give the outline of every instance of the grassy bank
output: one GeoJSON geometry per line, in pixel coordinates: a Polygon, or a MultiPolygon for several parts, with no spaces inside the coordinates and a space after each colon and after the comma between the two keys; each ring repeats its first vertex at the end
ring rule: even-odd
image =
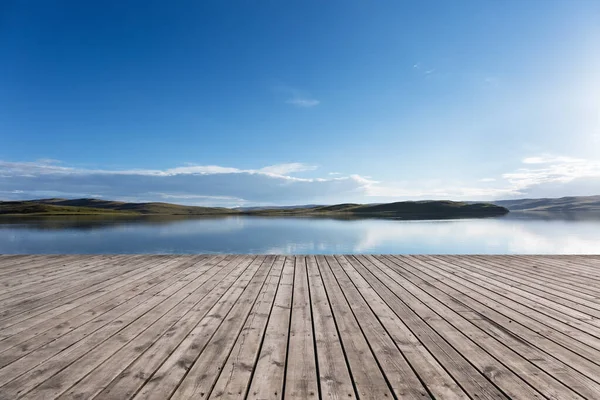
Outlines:
{"type": "Polygon", "coordinates": [[[91,199],[77,199],[73,200],[57,199],[43,199],[39,200],[0,202],[0,215],[38,215],[43,216],[78,215],[107,215],[114,216],[157,215],[202,216],[251,215],[260,216],[301,216],[371,218],[424,219],[465,218],[472,218],[498,216],[508,213],[508,209],[503,207],[487,203],[478,203],[472,204],[460,202],[444,201],[432,201],[400,202],[381,204],[342,204],[326,206],[314,206],[291,208],[271,208],[248,210],[211,207],[186,206],[167,203],[131,203],[91,199]]]}

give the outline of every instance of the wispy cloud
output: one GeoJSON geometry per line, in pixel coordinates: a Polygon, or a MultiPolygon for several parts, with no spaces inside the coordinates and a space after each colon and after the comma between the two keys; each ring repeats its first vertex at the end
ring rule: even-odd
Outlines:
{"type": "Polygon", "coordinates": [[[283,93],[287,96],[285,103],[301,108],[311,108],[319,105],[321,101],[317,99],[308,92],[287,86],[280,86],[276,88],[276,91],[283,93]]]}
{"type": "Polygon", "coordinates": [[[425,76],[430,75],[436,72],[436,68],[424,67],[421,62],[416,62],[418,63],[413,64],[413,70],[419,74],[425,76]]]}
{"type": "Polygon", "coordinates": [[[559,184],[563,185],[575,181],[584,179],[588,181],[600,179],[600,161],[561,156],[543,155],[541,156],[524,158],[523,163],[530,166],[518,169],[517,171],[503,174],[502,177],[508,181],[516,190],[522,190],[538,186],[552,184],[559,184]]]}
{"type": "Polygon", "coordinates": [[[286,101],[286,103],[299,107],[303,108],[307,108],[314,107],[320,104],[320,101],[315,99],[309,98],[291,98],[286,101]]]}
{"type": "Polygon", "coordinates": [[[299,172],[310,171],[317,169],[317,167],[312,165],[308,165],[303,163],[288,163],[284,164],[280,164],[261,168],[259,171],[263,173],[278,175],[286,175],[299,172]]]}
{"type": "Polygon", "coordinates": [[[586,160],[571,157],[559,156],[555,156],[546,154],[538,156],[528,157],[521,161],[525,164],[546,164],[567,163],[579,163],[586,162],[586,160]]]}
{"type": "Polygon", "coordinates": [[[520,197],[559,197],[567,195],[588,195],[597,194],[600,190],[600,161],[572,157],[545,154],[523,158],[521,167],[503,174],[498,178],[483,178],[473,182],[421,181],[393,182],[378,182],[362,177],[358,179],[362,184],[362,189],[366,197],[385,199],[444,199],[467,200],[489,200],[520,197]]]}

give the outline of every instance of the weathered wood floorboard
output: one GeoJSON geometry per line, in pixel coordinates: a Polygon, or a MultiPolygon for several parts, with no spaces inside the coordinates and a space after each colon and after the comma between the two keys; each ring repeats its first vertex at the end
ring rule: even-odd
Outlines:
{"type": "Polygon", "coordinates": [[[600,399],[600,256],[458,256],[338,255],[334,256],[166,255],[0,255],[0,399],[307,399],[600,399]]]}

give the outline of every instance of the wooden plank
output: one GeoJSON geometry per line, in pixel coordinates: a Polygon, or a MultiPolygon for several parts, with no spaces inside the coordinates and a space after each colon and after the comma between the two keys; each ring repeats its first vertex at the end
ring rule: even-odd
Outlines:
{"type": "Polygon", "coordinates": [[[305,257],[297,256],[295,262],[294,295],[292,309],[288,350],[288,359],[293,361],[286,364],[286,376],[284,397],[294,399],[306,399],[319,397],[319,391],[316,372],[316,359],[309,290],[305,257]]]}
{"type": "Polygon", "coordinates": [[[75,255],[33,255],[29,256],[20,256],[13,264],[5,265],[0,270],[0,279],[3,281],[8,278],[15,277],[22,275],[26,275],[32,272],[38,272],[46,270],[50,270],[55,267],[68,264],[74,261],[78,261],[82,257],[75,255]]]}
{"type": "Polygon", "coordinates": [[[309,286],[309,292],[312,306],[313,322],[318,358],[318,369],[321,394],[321,399],[350,399],[356,396],[343,349],[340,342],[338,333],[319,270],[314,256],[308,256],[307,261],[307,267],[309,286]]]}
{"type": "Polygon", "coordinates": [[[235,303],[240,297],[227,298],[227,293],[233,293],[236,287],[247,288],[258,277],[265,267],[257,268],[255,263],[251,263],[253,257],[245,257],[243,263],[243,272],[238,270],[229,275],[232,286],[228,287],[227,279],[222,281],[215,289],[194,299],[196,301],[188,311],[161,333],[153,328],[148,330],[130,342],[111,357],[107,362],[95,369],[82,380],[62,394],[60,398],[131,398],[147,380],[154,378],[153,374],[167,359],[170,353],[192,330],[207,314],[211,308],[218,308],[218,312],[228,315],[227,307],[235,303]],[[128,365],[131,360],[135,362],[128,365]]]}
{"type": "Polygon", "coordinates": [[[68,279],[68,277],[83,271],[95,270],[94,265],[96,262],[104,260],[117,261],[123,260],[125,256],[104,255],[98,256],[84,257],[80,256],[72,258],[77,262],[71,262],[67,263],[63,262],[53,266],[44,264],[40,267],[21,274],[11,274],[2,280],[8,284],[5,291],[3,291],[2,298],[4,298],[6,293],[14,292],[15,290],[22,291],[26,288],[47,286],[58,281],[68,279]]]}
{"type": "Polygon", "coordinates": [[[93,320],[97,321],[106,313],[114,313],[121,309],[120,306],[141,295],[147,291],[158,286],[167,279],[177,278],[181,274],[187,272],[183,277],[199,269],[199,263],[207,265],[212,257],[200,256],[196,258],[174,258],[165,263],[157,262],[159,269],[152,274],[129,284],[129,285],[107,293],[99,298],[95,302],[84,304],[55,318],[48,319],[16,335],[0,341],[0,368],[49,342],[84,325],[93,320]]]}
{"type": "MultiPolygon", "coordinates": [[[[372,263],[370,259],[362,256],[357,258],[360,262],[354,266],[364,279],[369,283],[396,314],[407,326],[419,340],[471,398],[490,399],[506,399],[506,395],[487,379],[483,373],[484,369],[478,368],[471,363],[458,351],[441,337],[442,332],[429,324],[433,321],[439,319],[439,316],[432,315],[424,305],[405,291],[403,287],[396,282],[390,282],[390,278],[372,263]]],[[[447,329],[452,332],[453,328],[447,329]]]]}
{"type": "MultiPolygon", "coordinates": [[[[32,398],[38,395],[50,397],[57,392],[60,393],[70,386],[66,385],[73,380],[68,379],[61,383],[59,379],[65,375],[57,376],[57,371],[62,371],[81,358],[92,363],[96,360],[91,357],[91,351],[108,340],[111,346],[117,341],[124,345],[157,321],[170,312],[182,312],[188,304],[179,305],[200,287],[204,286],[206,291],[212,289],[220,280],[215,279],[215,275],[223,271],[216,268],[211,268],[212,275],[199,274],[193,281],[183,281],[166,289],[160,296],[154,296],[146,302],[136,307],[113,322],[107,328],[97,331],[45,361],[30,371],[12,371],[8,375],[20,374],[18,378],[1,387],[1,391],[14,396],[28,392],[35,387],[37,389],[31,393],[32,398]],[[38,386],[42,381],[44,386],[38,386]]],[[[242,260],[242,257],[236,257],[225,266],[225,270],[237,267],[242,260]]],[[[49,352],[54,352],[54,347],[51,343],[49,352]]],[[[73,378],[79,376],[75,370],[73,378]]],[[[0,374],[0,386],[2,382],[2,374],[0,374]]],[[[41,354],[37,351],[33,356],[41,354]]]]}
{"type": "MultiPolygon", "coordinates": [[[[223,278],[219,276],[214,280],[216,285],[209,285],[205,279],[200,285],[189,289],[182,300],[166,313],[161,316],[147,328],[134,330],[110,339],[96,348],[86,357],[70,365],[36,389],[36,395],[31,398],[41,399],[47,396],[49,389],[55,396],[62,392],[57,399],[92,398],[124,370],[132,360],[137,360],[162,337],[170,338],[174,335],[181,323],[185,324],[189,321],[192,325],[197,321],[196,312],[203,313],[203,307],[210,307],[210,300],[203,303],[211,294],[216,293],[215,300],[219,300],[221,285],[223,278]]],[[[242,257],[239,269],[233,271],[234,279],[239,277],[239,272],[247,270],[251,259],[242,257]]],[[[135,379],[144,379],[144,376],[131,376],[135,379]]]]}
{"type": "MultiPolygon", "coordinates": [[[[528,268],[539,272],[533,272],[518,269],[512,270],[501,260],[490,260],[472,259],[464,260],[460,258],[457,260],[464,264],[481,268],[481,273],[485,272],[488,277],[506,282],[510,281],[513,286],[523,287],[524,289],[531,290],[537,293],[554,294],[556,298],[562,298],[565,300],[580,304],[579,300],[588,300],[594,303],[600,295],[600,289],[592,289],[591,286],[581,282],[576,285],[569,282],[567,277],[555,276],[544,268],[540,268],[538,264],[532,264],[528,268]],[[536,288],[532,283],[541,285],[544,289],[536,288]],[[555,289],[549,289],[547,284],[552,285],[555,289]],[[564,298],[563,293],[571,295],[564,298]]],[[[442,257],[447,261],[452,262],[452,258],[442,257]]],[[[571,276],[578,276],[574,272],[571,276]]]]}
{"type": "MultiPolygon", "coordinates": [[[[586,357],[590,354],[582,350],[586,356],[579,355],[568,347],[578,347],[577,342],[571,338],[558,336],[557,332],[527,316],[519,313],[492,298],[483,296],[478,292],[479,288],[475,286],[465,286],[469,283],[459,280],[455,280],[452,275],[437,269],[437,265],[421,261],[424,269],[435,279],[442,279],[445,284],[453,289],[453,296],[460,299],[464,303],[468,303],[470,309],[475,310],[489,319],[494,321],[523,340],[529,341],[541,350],[559,359],[593,380],[600,375],[599,366],[586,357]]],[[[411,257],[418,263],[421,262],[417,258],[411,257]]]]}
{"type": "MultiPolygon", "coordinates": [[[[575,329],[562,321],[539,313],[536,309],[529,308],[514,300],[512,296],[503,296],[493,292],[481,285],[480,282],[472,282],[472,279],[460,279],[460,283],[472,289],[472,294],[479,299],[485,301],[489,300],[503,305],[509,315],[527,325],[543,326],[548,336],[559,342],[565,344],[567,348],[585,357],[591,356],[600,359],[600,339],[584,332],[585,331],[575,329]]],[[[456,273],[457,267],[442,260],[437,260],[432,263],[437,267],[456,273]]]]}
{"type": "MultiPolygon", "coordinates": [[[[598,295],[591,295],[563,284],[557,284],[550,280],[528,273],[507,273],[504,264],[493,264],[490,266],[486,263],[473,263],[467,260],[460,258],[456,258],[463,265],[476,266],[482,273],[486,271],[487,275],[499,280],[507,281],[511,281],[520,286],[524,289],[542,296],[553,296],[553,298],[561,298],[578,307],[584,307],[592,312],[600,312],[600,305],[596,302],[598,295]]],[[[439,257],[447,261],[453,258],[439,257]]]]}
{"type": "Polygon", "coordinates": [[[599,273],[600,265],[593,260],[592,256],[577,256],[573,255],[563,256],[529,256],[513,255],[507,259],[511,262],[527,266],[533,264],[545,269],[551,269],[557,274],[568,276],[575,274],[582,277],[593,279],[597,283],[600,279],[599,273]]]}
{"type": "Polygon", "coordinates": [[[105,268],[113,262],[118,265],[122,265],[122,269],[121,273],[126,274],[136,270],[139,266],[135,263],[128,263],[127,260],[106,260],[95,264],[90,268],[95,268],[97,273],[89,275],[87,270],[82,271],[75,277],[67,282],[59,282],[42,288],[43,291],[39,292],[35,289],[29,291],[25,291],[8,299],[0,301],[0,306],[4,311],[0,312],[0,317],[3,321],[7,316],[11,316],[49,302],[60,299],[66,296],[82,291],[83,289],[92,288],[105,282],[105,281],[115,277],[115,270],[105,268]]]}
{"type": "MultiPolygon", "coordinates": [[[[411,293],[458,330],[462,332],[488,353],[546,397],[559,399],[568,398],[573,399],[578,398],[582,399],[589,394],[599,395],[599,385],[572,370],[567,370],[562,363],[550,359],[547,355],[509,334],[499,326],[494,324],[475,311],[464,311],[465,303],[450,296],[426,280],[421,279],[420,273],[410,271],[402,265],[394,264],[406,271],[402,275],[404,287],[411,293]],[[563,384],[552,376],[561,376],[563,384]],[[579,395],[573,391],[578,389],[585,396],[579,395]]],[[[377,257],[385,265],[392,266],[391,260],[377,257]]],[[[400,278],[395,272],[390,272],[390,278],[400,278]]]]}
{"type": "Polygon", "coordinates": [[[9,306],[13,300],[30,295],[37,295],[53,288],[59,281],[49,279],[49,281],[44,283],[39,283],[47,276],[51,276],[55,274],[54,268],[58,268],[58,272],[61,272],[66,275],[73,274],[91,273],[104,270],[99,268],[99,266],[108,266],[112,262],[119,261],[120,258],[108,256],[93,256],[88,258],[74,257],[73,261],[63,266],[55,267],[44,266],[44,268],[39,268],[29,274],[19,276],[11,275],[9,279],[5,277],[3,281],[11,285],[16,283],[18,287],[14,289],[17,290],[18,296],[13,294],[13,288],[9,287],[0,295],[0,304],[5,307],[9,306]]]}
{"type": "MultiPolygon", "coordinates": [[[[192,380],[192,391],[195,387],[196,378],[203,383],[211,377],[218,373],[217,365],[212,365],[199,371],[191,369],[203,353],[208,344],[211,343],[211,354],[220,350],[218,342],[211,342],[212,338],[233,309],[243,312],[248,298],[256,297],[257,293],[269,272],[272,262],[265,263],[264,257],[253,258],[246,256],[250,266],[238,277],[237,281],[224,288],[219,297],[209,303],[207,308],[202,310],[203,314],[201,320],[178,344],[154,373],[148,376],[146,383],[137,394],[135,398],[156,399],[173,398],[175,391],[183,385],[184,379],[188,378],[192,380]],[[242,297],[241,306],[236,307],[236,301],[242,297]]],[[[239,320],[239,315],[233,314],[230,320],[239,320]]],[[[207,396],[209,392],[202,392],[203,396],[207,396]]]]}
{"type": "Polygon", "coordinates": [[[207,398],[215,399],[348,398],[388,398],[501,399],[505,398],[592,399],[600,396],[600,256],[387,256],[175,256],[130,255],[0,256],[0,399],[93,398],[98,399],[207,398]]]}
{"type": "Polygon", "coordinates": [[[126,269],[120,275],[119,273],[107,274],[98,279],[90,279],[95,283],[80,290],[68,291],[64,293],[60,293],[56,298],[49,299],[44,303],[40,301],[39,305],[6,318],[1,321],[2,327],[0,334],[1,337],[7,337],[21,332],[30,328],[40,322],[54,317],[72,309],[76,307],[78,303],[84,303],[95,299],[101,296],[112,287],[126,284],[132,278],[139,277],[149,273],[156,267],[150,258],[148,262],[144,262],[131,269],[126,269]]]}
{"type": "Polygon", "coordinates": [[[254,370],[247,396],[248,399],[262,400],[267,399],[283,399],[283,392],[285,369],[285,365],[287,358],[287,347],[289,334],[295,270],[293,257],[286,257],[281,280],[279,284],[273,307],[267,325],[264,338],[254,370]]]}
{"type": "Polygon", "coordinates": [[[252,374],[257,361],[269,318],[271,314],[278,289],[281,285],[285,260],[284,256],[277,256],[267,282],[249,315],[243,328],[222,370],[210,396],[211,399],[236,399],[246,395],[252,378],[252,374]]]}
{"type": "MultiPolygon", "coordinates": [[[[216,274],[219,269],[219,264],[225,265],[233,263],[232,257],[226,257],[214,266],[211,261],[204,263],[192,273],[175,274],[157,286],[135,297],[123,305],[119,306],[107,313],[96,318],[59,338],[55,338],[52,331],[37,338],[45,339],[45,345],[36,347],[36,343],[29,343],[24,347],[20,345],[17,349],[27,352],[30,346],[35,349],[35,353],[25,356],[21,355],[18,360],[5,368],[0,368],[0,386],[39,365],[53,356],[67,349],[79,347],[81,353],[71,354],[74,359],[85,350],[84,344],[92,347],[91,343],[100,343],[104,340],[160,303],[205,273],[216,274]],[[89,336],[88,342],[80,342],[89,336]]],[[[51,373],[52,368],[46,368],[41,371],[51,373]]],[[[184,259],[179,260],[185,264],[192,264],[184,259]]]]}
{"type": "Polygon", "coordinates": [[[154,258],[150,258],[148,261],[140,264],[138,269],[122,275],[115,273],[94,290],[80,291],[73,295],[60,298],[32,307],[29,309],[5,318],[1,320],[0,337],[5,338],[32,328],[34,326],[46,320],[55,318],[63,313],[74,309],[80,306],[84,306],[89,302],[105,295],[106,293],[119,288],[133,281],[153,272],[163,264],[163,260],[154,258]]]}
{"type": "Polygon", "coordinates": [[[392,393],[384,376],[354,315],[324,256],[316,256],[317,263],[333,313],[339,336],[347,358],[348,365],[354,381],[358,397],[364,399],[376,399],[393,398],[392,393]]]}
{"type": "Polygon", "coordinates": [[[401,350],[429,391],[435,398],[452,399],[468,399],[468,396],[435,358],[385,302],[368,282],[358,272],[354,265],[359,263],[355,257],[340,257],[340,264],[361,294],[365,301],[382,324],[399,349],[401,350]]]}
{"type": "MultiPolygon", "coordinates": [[[[205,398],[211,395],[215,383],[223,371],[225,363],[236,342],[240,337],[245,324],[252,316],[252,311],[261,297],[269,293],[274,296],[278,278],[270,285],[264,280],[273,269],[274,263],[274,257],[268,256],[263,264],[270,269],[264,269],[252,279],[226,318],[206,345],[173,395],[171,399],[205,398]]],[[[265,299],[267,307],[272,303],[273,297],[265,299]]],[[[278,264],[276,274],[280,275],[281,271],[278,264]]]]}
{"type": "Polygon", "coordinates": [[[473,256],[465,259],[478,264],[495,266],[502,265],[502,269],[513,275],[522,275],[539,278],[541,282],[549,281],[548,282],[594,296],[600,292],[600,282],[597,274],[586,273],[585,268],[574,266],[576,268],[567,268],[568,262],[556,265],[541,257],[533,259],[529,258],[499,257],[489,257],[473,256]],[[562,269],[558,265],[563,265],[562,269]]]}
{"type": "Polygon", "coordinates": [[[422,399],[431,398],[403,353],[396,345],[362,297],[341,267],[340,262],[346,262],[344,257],[337,258],[332,256],[327,256],[326,259],[360,327],[368,342],[370,347],[394,394],[397,398],[416,399],[422,399]]]}
{"type": "MultiPolygon", "coordinates": [[[[595,337],[589,344],[597,348],[600,346],[600,320],[595,318],[600,318],[600,313],[596,314],[592,312],[588,314],[584,312],[569,302],[555,296],[528,290],[527,286],[510,284],[512,281],[501,278],[495,279],[479,269],[472,269],[472,265],[459,262],[452,263],[452,259],[442,258],[455,266],[454,275],[462,277],[466,280],[477,284],[501,296],[508,297],[531,309],[586,333],[595,337]]],[[[437,263],[436,258],[425,258],[437,263]]]]}

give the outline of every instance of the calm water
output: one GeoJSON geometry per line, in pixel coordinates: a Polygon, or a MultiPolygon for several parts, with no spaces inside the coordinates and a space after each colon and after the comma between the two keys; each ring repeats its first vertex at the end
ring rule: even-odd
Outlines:
{"type": "Polygon", "coordinates": [[[264,253],[302,254],[317,253],[493,253],[497,254],[518,253],[577,253],[600,254],[600,217],[537,215],[533,217],[512,213],[506,217],[487,219],[430,221],[406,221],[371,219],[356,220],[241,217],[193,219],[173,218],[143,218],[133,219],[96,217],[10,218],[0,219],[0,253],[264,253]]]}

